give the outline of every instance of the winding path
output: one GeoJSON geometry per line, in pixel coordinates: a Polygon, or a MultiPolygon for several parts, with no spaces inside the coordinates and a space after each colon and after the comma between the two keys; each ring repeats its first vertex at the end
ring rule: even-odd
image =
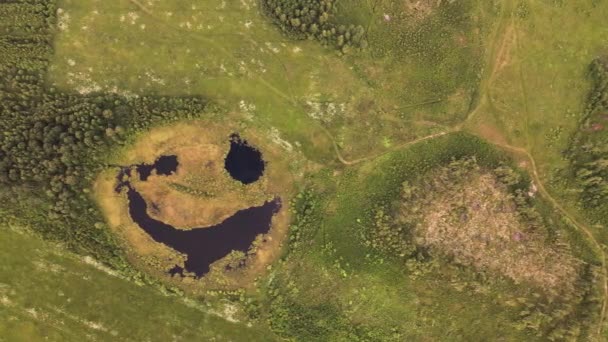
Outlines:
{"type": "Polygon", "coordinates": [[[590,228],[580,222],[561,205],[546,189],[539,175],[535,160],[528,150],[510,145],[488,140],[491,143],[503,149],[508,150],[526,157],[530,163],[530,169],[533,180],[542,196],[551,203],[554,208],[561,213],[562,216],[569,220],[572,225],[586,236],[596,250],[601,259],[603,280],[602,282],[603,292],[603,301],[598,324],[597,338],[598,342],[602,340],[602,334],[606,313],[608,294],[608,271],[606,261],[606,254],[602,245],[595,237],[590,228]]]}

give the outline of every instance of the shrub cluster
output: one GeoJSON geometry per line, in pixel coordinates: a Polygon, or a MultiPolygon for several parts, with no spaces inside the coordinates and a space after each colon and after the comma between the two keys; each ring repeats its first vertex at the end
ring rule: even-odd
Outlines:
{"type": "Polygon", "coordinates": [[[593,86],[583,120],[580,127],[573,140],[568,154],[571,160],[573,176],[581,188],[581,200],[586,207],[594,207],[608,202],[608,57],[602,57],[593,62],[590,71],[593,81],[593,86]]]}
{"type": "Polygon", "coordinates": [[[367,47],[367,42],[365,39],[365,30],[362,26],[348,25],[338,25],[332,22],[332,17],[336,9],[336,0],[262,0],[262,7],[264,11],[285,33],[294,38],[299,39],[316,39],[326,46],[334,46],[342,52],[347,53],[353,49],[363,48],[367,47]]]}

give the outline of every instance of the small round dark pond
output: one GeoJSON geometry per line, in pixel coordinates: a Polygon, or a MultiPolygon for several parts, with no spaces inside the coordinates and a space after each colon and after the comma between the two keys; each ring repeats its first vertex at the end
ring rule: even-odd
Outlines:
{"type": "Polygon", "coordinates": [[[140,164],[135,167],[140,175],[140,180],[146,181],[154,169],[158,175],[163,175],[168,176],[172,174],[177,170],[178,162],[177,156],[162,156],[156,160],[155,164],[140,164]]]}
{"type": "MultiPolygon", "coordinates": [[[[137,224],[156,241],[187,255],[185,266],[186,271],[195,273],[199,278],[208,272],[211,264],[234,251],[247,252],[258,234],[267,233],[270,229],[272,217],[282,207],[279,197],[260,206],[241,210],[217,225],[186,230],[181,230],[150,217],[147,212],[147,204],[145,200],[133,187],[128,180],[123,180],[124,176],[130,176],[134,166],[140,174],[140,179],[144,182],[155,169],[158,175],[169,175],[176,171],[178,165],[177,156],[162,156],[153,164],[142,164],[122,168],[118,177],[118,185],[115,190],[119,192],[126,187],[129,201],[129,213],[133,221],[137,224]]],[[[168,272],[172,274],[182,274],[183,269],[177,265],[168,272]]]]}
{"type": "Polygon", "coordinates": [[[230,150],[225,160],[225,168],[231,176],[233,178],[245,184],[250,184],[258,180],[263,174],[265,168],[265,164],[260,151],[248,144],[246,140],[241,139],[238,134],[232,134],[230,138],[231,145],[230,150]]]}

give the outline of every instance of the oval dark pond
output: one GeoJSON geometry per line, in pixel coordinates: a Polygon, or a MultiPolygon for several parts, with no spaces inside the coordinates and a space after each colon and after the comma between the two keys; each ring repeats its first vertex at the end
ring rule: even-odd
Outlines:
{"type": "Polygon", "coordinates": [[[232,134],[230,137],[230,150],[225,160],[225,168],[231,176],[233,178],[245,184],[250,184],[258,180],[263,174],[265,167],[265,163],[259,150],[249,145],[247,141],[240,138],[239,134],[232,134]]]}
{"type": "MultiPolygon", "coordinates": [[[[280,198],[276,198],[257,207],[253,207],[239,211],[222,222],[214,226],[197,228],[186,230],[177,229],[148,215],[146,201],[132,186],[129,181],[122,180],[124,175],[130,175],[130,168],[123,168],[119,174],[118,185],[115,191],[119,192],[126,186],[129,203],[129,213],[134,222],[138,225],[156,241],[187,255],[185,266],[186,271],[195,273],[198,278],[209,272],[210,264],[227,255],[233,250],[247,252],[258,234],[267,233],[270,229],[272,217],[277,213],[281,206],[280,198]]],[[[155,168],[158,174],[168,175],[176,171],[178,165],[176,156],[160,157],[154,165],[145,165],[148,177],[155,168]],[[167,163],[164,165],[157,164],[160,162],[167,163]]],[[[176,266],[169,271],[170,274],[182,274],[183,268],[176,266]]],[[[135,165],[141,176],[140,165],[135,165]]]]}

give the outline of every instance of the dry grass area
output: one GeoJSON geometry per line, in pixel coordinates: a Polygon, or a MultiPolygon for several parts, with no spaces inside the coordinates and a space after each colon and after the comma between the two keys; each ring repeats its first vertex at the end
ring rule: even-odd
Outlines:
{"type": "Polygon", "coordinates": [[[484,171],[476,166],[464,173],[453,168],[447,168],[440,171],[426,185],[419,214],[420,221],[415,230],[416,242],[448,257],[453,258],[454,262],[505,276],[518,283],[528,283],[543,289],[548,293],[555,295],[573,290],[577,278],[579,262],[569,251],[565,244],[547,242],[545,228],[531,228],[522,218],[511,194],[492,172],[484,171]]]}
{"type": "Polygon", "coordinates": [[[142,266],[147,270],[154,274],[158,274],[160,270],[168,269],[176,265],[182,265],[185,260],[183,255],[162,244],[155,242],[146,232],[141,229],[131,220],[128,210],[126,194],[118,194],[114,191],[116,184],[116,174],[115,170],[107,170],[98,176],[94,188],[95,198],[106,218],[108,225],[116,235],[127,250],[130,261],[142,266]]]}
{"type": "MultiPolygon", "coordinates": [[[[145,182],[135,181],[134,186],[147,202],[155,205],[149,208],[150,216],[176,227],[185,229],[210,226],[217,224],[231,216],[237,211],[251,207],[262,205],[266,199],[272,198],[273,194],[267,192],[269,177],[265,176],[255,183],[246,186],[231,178],[224,169],[224,160],[229,148],[228,138],[222,143],[193,145],[171,148],[164,154],[173,154],[178,156],[179,165],[176,174],[169,176],[162,176],[152,175],[145,182]]],[[[183,142],[177,140],[174,144],[183,142]]]]}
{"type": "MultiPolygon", "coordinates": [[[[283,203],[288,203],[294,192],[294,179],[298,177],[291,169],[293,161],[299,159],[295,152],[290,152],[257,129],[237,127],[225,122],[191,121],[153,129],[139,137],[134,144],[117,157],[113,164],[122,165],[132,165],[144,162],[151,163],[161,155],[177,155],[179,164],[177,172],[169,176],[152,174],[145,183],[133,176],[132,184],[150,204],[148,208],[150,216],[179,228],[186,229],[209,226],[219,223],[239,210],[258,205],[271,198],[280,197],[283,203]],[[224,159],[230,147],[229,135],[236,132],[262,152],[266,165],[264,175],[254,183],[245,185],[231,178],[224,168],[224,159]]],[[[290,218],[286,205],[273,217],[271,231],[258,239],[254,252],[247,256],[246,267],[234,268],[228,272],[225,268],[234,258],[225,258],[213,264],[209,273],[201,279],[169,277],[167,270],[177,264],[183,266],[183,256],[162,244],[156,242],[130,219],[126,195],[115,193],[117,169],[105,170],[97,179],[94,189],[95,197],[105,215],[110,227],[123,243],[132,261],[147,271],[193,292],[208,288],[236,288],[251,286],[254,280],[280,253],[290,218]]]]}
{"type": "Polygon", "coordinates": [[[420,20],[425,18],[432,14],[435,8],[441,5],[443,0],[404,0],[404,5],[406,12],[415,18],[420,20]]]}

